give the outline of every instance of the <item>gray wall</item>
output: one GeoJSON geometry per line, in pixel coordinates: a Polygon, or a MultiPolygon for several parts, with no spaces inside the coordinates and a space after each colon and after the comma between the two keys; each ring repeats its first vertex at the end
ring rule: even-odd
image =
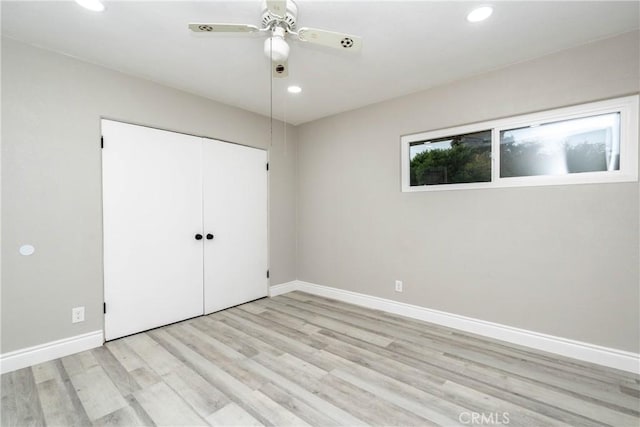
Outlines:
{"type": "Polygon", "coordinates": [[[298,279],[549,334],[635,352],[640,351],[639,284],[639,185],[634,183],[406,193],[400,191],[400,135],[475,122],[639,92],[639,34],[635,32],[565,51],[457,82],[299,126],[298,245],[298,279]],[[404,293],[393,292],[394,279],[404,280],[404,293]]]}
{"type": "Polygon", "coordinates": [[[270,149],[270,251],[271,283],[275,284],[295,279],[295,192],[296,130],[288,128],[286,147],[282,142],[283,125],[276,123],[274,145],[270,147],[268,118],[223,105],[215,102],[10,40],[2,39],[2,353],[96,330],[102,329],[103,274],[102,263],[100,116],[104,117],[221,139],[258,147],[270,149]],[[71,324],[71,307],[86,306],[85,323],[71,324]],[[19,256],[18,246],[29,242],[37,248],[35,254],[29,257],[19,256]]]}

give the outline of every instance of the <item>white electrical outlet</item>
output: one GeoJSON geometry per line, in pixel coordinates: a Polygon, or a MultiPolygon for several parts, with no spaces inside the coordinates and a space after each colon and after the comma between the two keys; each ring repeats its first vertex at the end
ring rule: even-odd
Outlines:
{"type": "Polygon", "coordinates": [[[82,307],[78,307],[72,308],[72,323],[84,322],[85,318],[85,308],[83,305],[82,307]]]}
{"type": "Polygon", "coordinates": [[[403,292],[403,282],[399,280],[396,280],[395,283],[395,291],[398,292],[403,292]]]}

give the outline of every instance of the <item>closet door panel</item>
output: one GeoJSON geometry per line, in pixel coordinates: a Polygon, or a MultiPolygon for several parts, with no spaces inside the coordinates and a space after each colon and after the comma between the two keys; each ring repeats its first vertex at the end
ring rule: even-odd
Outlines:
{"type": "Polygon", "coordinates": [[[196,240],[194,235],[202,233],[202,140],[196,137],[111,121],[102,120],[104,147],[102,154],[103,175],[104,270],[106,311],[105,318],[105,338],[109,340],[203,314],[203,276],[202,259],[204,239],[196,240]]]}
{"type": "Polygon", "coordinates": [[[268,283],[266,278],[267,262],[267,192],[266,151],[238,145],[205,139],[203,144],[204,160],[203,180],[204,218],[204,233],[213,235],[212,240],[205,240],[204,249],[204,288],[206,314],[266,296],[268,283]]]}

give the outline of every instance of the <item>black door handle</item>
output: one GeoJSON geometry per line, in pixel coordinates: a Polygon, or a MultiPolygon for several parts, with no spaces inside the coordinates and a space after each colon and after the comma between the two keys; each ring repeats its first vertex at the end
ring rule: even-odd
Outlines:
{"type": "Polygon", "coordinates": [[[200,234],[196,234],[195,237],[196,240],[200,240],[204,237],[200,234]]]}
{"type": "Polygon", "coordinates": [[[209,233],[209,234],[206,235],[206,239],[208,240],[212,240],[214,237],[214,235],[213,235],[209,233]]]}

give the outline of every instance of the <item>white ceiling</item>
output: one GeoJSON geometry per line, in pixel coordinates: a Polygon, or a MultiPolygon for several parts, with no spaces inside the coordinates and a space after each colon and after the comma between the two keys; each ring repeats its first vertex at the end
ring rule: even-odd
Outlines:
{"type": "MultiPolygon", "coordinates": [[[[298,25],[345,32],[363,36],[363,50],[357,55],[291,42],[288,81],[274,80],[274,116],[298,124],[384,100],[396,97],[549,53],[639,28],[640,2],[587,2],[493,1],[494,13],[486,22],[473,24],[466,22],[466,15],[479,2],[383,1],[334,1],[298,0],[298,25]],[[304,89],[300,95],[286,95],[286,85],[296,83],[304,89]]],[[[102,13],[89,12],[72,1],[2,1],[2,34],[16,39],[265,115],[270,115],[270,63],[262,52],[263,38],[255,35],[196,35],[187,30],[188,22],[224,22],[260,24],[260,1],[105,1],[107,10],[102,13]]]]}

